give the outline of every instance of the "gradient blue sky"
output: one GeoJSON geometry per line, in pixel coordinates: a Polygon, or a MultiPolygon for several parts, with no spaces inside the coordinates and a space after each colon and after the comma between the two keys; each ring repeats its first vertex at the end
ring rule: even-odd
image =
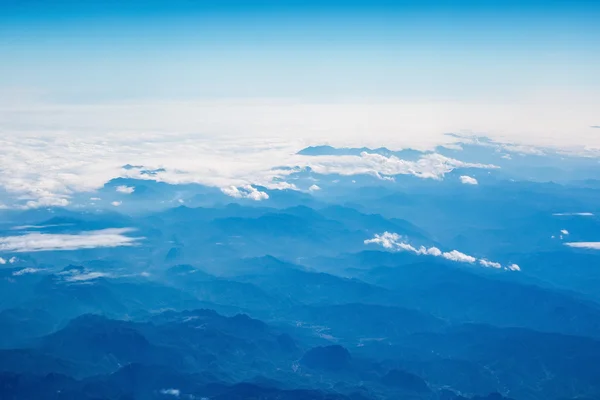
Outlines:
{"type": "Polygon", "coordinates": [[[444,1],[440,0],[404,1],[151,1],[60,1],[0,0],[0,91],[12,97],[33,97],[55,102],[95,102],[146,99],[156,100],[255,97],[264,98],[299,98],[325,102],[360,99],[396,99],[420,101],[509,101],[547,93],[599,93],[600,86],[600,1],[512,1],[444,1]]]}

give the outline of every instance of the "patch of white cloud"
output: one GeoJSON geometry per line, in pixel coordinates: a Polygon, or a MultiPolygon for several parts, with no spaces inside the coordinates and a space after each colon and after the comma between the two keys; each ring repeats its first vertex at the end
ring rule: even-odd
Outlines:
{"type": "Polygon", "coordinates": [[[513,263],[507,266],[507,269],[511,271],[521,271],[521,269],[519,265],[513,263]]]}
{"type": "Polygon", "coordinates": [[[131,194],[135,191],[135,187],[132,186],[120,185],[121,186],[117,186],[115,190],[120,193],[127,194],[131,194]]]}
{"type": "Polygon", "coordinates": [[[122,201],[114,201],[110,203],[112,204],[111,205],[115,207],[118,207],[122,205],[122,201]]]}
{"type": "Polygon", "coordinates": [[[499,269],[502,267],[500,263],[489,261],[485,259],[480,259],[479,261],[480,265],[484,266],[485,267],[489,267],[499,269]]]}
{"type": "Polygon", "coordinates": [[[256,188],[251,185],[245,185],[240,187],[232,186],[221,188],[221,191],[228,196],[241,199],[250,199],[256,201],[266,200],[270,197],[266,192],[260,191],[256,188]]]}
{"type": "Polygon", "coordinates": [[[436,257],[441,257],[450,261],[472,264],[478,263],[484,267],[514,271],[520,271],[520,267],[515,264],[511,264],[503,268],[501,264],[496,262],[490,261],[486,259],[479,259],[456,250],[443,252],[436,247],[429,247],[421,246],[417,248],[404,240],[402,236],[396,233],[386,231],[381,234],[375,234],[373,238],[364,240],[364,244],[376,244],[390,250],[401,251],[406,251],[418,255],[426,255],[436,257]]]}
{"type": "Polygon", "coordinates": [[[403,160],[393,155],[389,157],[374,153],[363,152],[358,156],[351,155],[337,156],[321,156],[317,157],[305,156],[303,160],[304,166],[310,166],[316,173],[325,174],[334,174],[349,175],[366,174],[376,176],[382,179],[391,179],[395,175],[413,175],[420,178],[440,180],[448,173],[458,168],[472,168],[493,169],[498,167],[490,164],[468,163],[435,153],[424,154],[418,161],[403,160]]]}
{"type": "Polygon", "coordinates": [[[567,236],[565,235],[569,235],[569,231],[565,229],[563,229],[559,232],[561,232],[561,234],[567,236]]]}
{"type": "Polygon", "coordinates": [[[452,261],[468,263],[474,264],[477,259],[476,258],[463,253],[456,250],[453,250],[449,252],[444,252],[442,255],[444,258],[452,261]]]}
{"type": "Polygon", "coordinates": [[[22,235],[0,237],[0,251],[27,252],[53,251],[119,247],[135,245],[143,238],[127,236],[125,234],[132,232],[132,228],[113,228],[93,231],[84,231],[77,234],[52,234],[33,232],[22,235]]]}
{"type": "Polygon", "coordinates": [[[566,242],[568,243],[564,243],[564,245],[574,248],[591,249],[596,250],[600,250],[600,242],[566,242]]]}
{"type": "Polygon", "coordinates": [[[175,389],[172,388],[168,389],[163,389],[159,392],[161,392],[161,394],[168,395],[176,397],[179,397],[180,395],[180,391],[179,389],[175,389]]]}
{"type": "Polygon", "coordinates": [[[311,192],[315,192],[321,190],[321,189],[318,185],[314,184],[310,186],[308,190],[311,192]]]}
{"type": "Polygon", "coordinates": [[[30,268],[26,268],[16,271],[15,270],[12,274],[12,276],[20,276],[28,274],[34,274],[42,270],[40,269],[34,268],[28,267],[30,268]]]}
{"type": "Polygon", "coordinates": [[[41,230],[53,227],[73,226],[72,225],[74,224],[66,223],[64,224],[58,224],[38,225],[25,225],[15,226],[10,229],[12,230],[41,230]]]}
{"type": "Polygon", "coordinates": [[[584,216],[588,217],[590,216],[594,216],[594,214],[590,212],[569,212],[567,213],[554,213],[553,216],[584,216]]]}
{"type": "Polygon", "coordinates": [[[4,258],[0,257],[0,265],[5,265],[7,262],[4,258]]]}
{"type": "Polygon", "coordinates": [[[100,278],[106,277],[110,277],[110,275],[106,273],[100,272],[82,272],[77,271],[76,273],[72,274],[65,278],[66,281],[71,282],[81,282],[94,280],[100,278]]]}
{"type": "Polygon", "coordinates": [[[461,183],[469,185],[478,185],[478,183],[477,179],[474,178],[469,176],[463,175],[464,176],[460,176],[460,179],[461,183]]]}

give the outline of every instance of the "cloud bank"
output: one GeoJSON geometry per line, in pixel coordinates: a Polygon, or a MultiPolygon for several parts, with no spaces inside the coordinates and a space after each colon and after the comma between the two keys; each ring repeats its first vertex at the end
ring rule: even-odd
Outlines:
{"type": "Polygon", "coordinates": [[[77,234],[50,234],[35,232],[28,233],[23,235],[0,237],[0,251],[13,252],[29,252],[52,251],[118,247],[123,246],[134,246],[143,238],[126,236],[125,234],[134,231],[130,228],[112,228],[100,230],[81,232],[77,234]]]}
{"type": "MultiPolygon", "coordinates": [[[[377,244],[382,246],[387,249],[398,251],[407,251],[417,255],[425,255],[437,257],[441,257],[447,260],[464,263],[474,264],[478,261],[481,266],[490,268],[501,269],[504,267],[499,263],[483,259],[479,259],[456,250],[452,250],[447,252],[443,252],[436,247],[429,247],[421,246],[417,248],[403,240],[404,238],[398,234],[385,231],[383,234],[375,234],[373,238],[364,240],[364,244],[377,244]]],[[[504,270],[516,271],[520,271],[520,267],[516,264],[511,264],[503,268],[504,270]]]]}

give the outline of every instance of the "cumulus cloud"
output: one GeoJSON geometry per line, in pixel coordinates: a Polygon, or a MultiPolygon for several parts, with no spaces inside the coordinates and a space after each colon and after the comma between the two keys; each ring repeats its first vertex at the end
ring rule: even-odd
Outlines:
{"type": "Polygon", "coordinates": [[[250,199],[255,201],[259,201],[268,199],[269,195],[265,192],[260,191],[251,185],[245,185],[240,187],[232,186],[222,188],[221,191],[228,196],[236,198],[241,198],[250,199]]]}
{"type": "Polygon", "coordinates": [[[318,185],[314,184],[310,186],[308,190],[312,192],[313,192],[321,190],[321,189],[318,185]]]}
{"type": "Polygon", "coordinates": [[[0,237],[0,251],[30,252],[69,250],[100,248],[105,248],[136,245],[142,238],[126,236],[125,234],[134,231],[130,228],[113,228],[93,231],[86,231],[75,234],[50,234],[35,232],[14,236],[0,237]]]}
{"type": "MultiPolygon", "coordinates": [[[[473,264],[478,261],[481,266],[502,269],[502,264],[484,259],[479,259],[456,250],[452,250],[447,252],[443,252],[436,247],[430,247],[428,248],[424,246],[416,247],[406,242],[402,236],[396,233],[386,232],[379,234],[375,234],[373,238],[364,240],[364,244],[377,244],[387,249],[399,251],[406,251],[418,255],[425,255],[437,257],[441,257],[447,260],[458,262],[473,264]]],[[[519,265],[512,264],[505,267],[504,270],[520,271],[519,265]]]]}
{"type": "Polygon", "coordinates": [[[463,175],[464,176],[460,176],[460,179],[461,183],[469,185],[477,185],[478,183],[477,179],[474,178],[469,176],[463,175]]]}
{"type": "Polygon", "coordinates": [[[7,263],[7,262],[4,258],[0,257],[0,265],[3,265],[7,263]]]}
{"type": "Polygon", "coordinates": [[[508,265],[507,268],[508,270],[515,271],[521,271],[521,269],[519,265],[513,263],[513,264],[508,265]]]}
{"type": "Polygon", "coordinates": [[[453,261],[469,263],[474,263],[477,259],[474,257],[465,254],[456,250],[452,250],[452,251],[443,253],[442,256],[443,257],[449,260],[453,261]]]}
{"type": "Polygon", "coordinates": [[[135,187],[130,186],[120,185],[121,186],[117,186],[115,190],[120,193],[127,194],[131,194],[135,191],[135,187]]]}
{"type": "Polygon", "coordinates": [[[565,229],[563,229],[560,231],[562,235],[569,235],[569,231],[565,229]]]}
{"type": "Polygon", "coordinates": [[[600,242],[566,242],[568,243],[564,243],[564,245],[574,248],[580,248],[587,249],[600,250],[600,242]]]}
{"type": "Polygon", "coordinates": [[[495,268],[499,269],[502,267],[500,263],[489,261],[485,259],[480,259],[479,261],[480,265],[487,267],[495,268]]]}
{"type": "Polygon", "coordinates": [[[121,206],[122,202],[120,201],[114,201],[110,203],[112,204],[110,205],[117,207],[121,206]]]}

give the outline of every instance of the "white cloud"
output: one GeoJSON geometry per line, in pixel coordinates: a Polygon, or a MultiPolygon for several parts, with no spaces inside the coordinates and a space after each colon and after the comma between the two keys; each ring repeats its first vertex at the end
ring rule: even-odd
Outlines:
{"type": "Polygon", "coordinates": [[[596,250],[600,250],[600,242],[566,242],[568,243],[564,243],[564,245],[574,248],[592,249],[596,250]]]}
{"type": "MultiPolygon", "coordinates": [[[[377,244],[387,249],[399,251],[406,251],[418,255],[425,255],[443,258],[452,261],[473,264],[478,261],[481,266],[502,269],[502,264],[484,259],[479,259],[456,250],[443,252],[436,247],[429,247],[421,246],[417,248],[406,242],[402,236],[396,233],[386,232],[379,234],[375,234],[373,238],[364,240],[364,244],[377,244]]],[[[515,263],[503,269],[514,271],[520,271],[520,269],[515,263]]]]}
{"type": "Polygon", "coordinates": [[[363,242],[366,244],[377,244],[381,245],[385,248],[392,249],[396,247],[398,242],[397,241],[401,239],[401,236],[396,233],[391,233],[386,231],[382,234],[375,234],[372,239],[368,239],[363,242]]]}
{"type": "Polygon", "coordinates": [[[26,209],[48,207],[67,207],[70,203],[68,199],[61,197],[49,196],[45,196],[34,200],[30,200],[26,202],[25,206],[20,207],[26,209]]]}
{"type": "Polygon", "coordinates": [[[175,397],[179,397],[180,395],[180,390],[178,389],[174,389],[170,388],[172,389],[163,389],[161,390],[161,394],[170,395],[175,397]]]}
{"type": "Polygon", "coordinates": [[[458,168],[474,168],[493,169],[498,167],[494,165],[464,162],[435,153],[424,154],[418,161],[403,160],[393,155],[389,157],[374,153],[363,152],[358,156],[320,156],[316,157],[304,156],[298,160],[299,165],[311,167],[315,172],[323,174],[330,174],[334,173],[344,175],[368,174],[383,179],[390,179],[395,175],[412,175],[426,179],[442,179],[444,175],[458,168]]]}
{"type": "Polygon", "coordinates": [[[479,262],[482,266],[500,269],[502,267],[500,263],[489,261],[485,259],[480,259],[479,262]]]}
{"type": "Polygon", "coordinates": [[[117,186],[115,190],[120,193],[127,194],[131,194],[135,191],[135,187],[126,186],[124,185],[119,185],[121,186],[117,186]]]}
{"type": "Polygon", "coordinates": [[[565,229],[563,229],[559,232],[561,232],[561,234],[567,236],[565,235],[569,235],[569,231],[565,229]]]}
{"type": "Polygon", "coordinates": [[[7,262],[4,258],[0,257],[0,265],[3,265],[7,263],[7,262]]]}
{"type": "Polygon", "coordinates": [[[321,190],[321,189],[318,185],[314,184],[310,186],[308,190],[312,192],[313,192],[321,190]]]}
{"type": "MultiPolygon", "coordinates": [[[[592,101],[579,104],[576,108],[559,106],[545,99],[565,99],[569,96],[545,96],[542,102],[499,103],[419,102],[413,101],[315,104],[273,99],[226,100],[206,101],[68,105],[46,104],[0,104],[0,120],[4,123],[0,143],[2,149],[0,186],[19,199],[19,206],[66,205],[73,193],[96,190],[111,179],[124,174],[145,178],[139,170],[122,171],[123,162],[144,166],[151,171],[164,166],[168,171],[157,173],[153,178],[172,183],[196,182],[218,187],[254,184],[269,187],[273,177],[272,166],[297,165],[296,151],[308,145],[322,144],[324,137],[332,146],[355,147],[376,147],[432,149],[456,141],[442,132],[487,132],[489,136],[526,145],[568,147],[577,146],[600,147],[600,138],[589,125],[580,123],[597,115],[597,94],[592,101]]],[[[431,170],[432,159],[403,164],[401,170],[421,176],[440,176],[440,169],[431,170]]],[[[371,161],[359,159],[360,165],[351,167],[358,160],[352,159],[343,168],[373,171],[371,161]]],[[[339,168],[323,164],[322,168],[339,168]]]]}
{"type": "Polygon", "coordinates": [[[452,250],[452,251],[443,253],[442,256],[443,257],[449,260],[453,261],[469,263],[474,263],[477,259],[474,257],[465,254],[456,250],[452,250]]]}
{"type": "Polygon", "coordinates": [[[476,179],[472,177],[463,175],[464,176],[460,176],[460,179],[461,183],[469,185],[477,185],[478,183],[477,179],[476,179]]]}
{"type": "Polygon", "coordinates": [[[98,197],[91,197],[90,200],[93,201],[99,201],[102,199],[98,197]]]}
{"type": "Polygon", "coordinates": [[[508,270],[515,271],[521,271],[521,269],[519,265],[513,263],[513,264],[508,265],[507,268],[508,270]]]}
{"type": "Polygon", "coordinates": [[[554,213],[553,216],[594,216],[594,214],[590,212],[569,212],[565,213],[554,213]]]}
{"type": "Polygon", "coordinates": [[[78,282],[94,280],[100,278],[105,277],[109,277],[110,275],[105,273],[99,272],[85,272],[81,273],[77,272],[77,273],[71,275],[64,279],[67,281],[72,282],[78,282]]]}
{"type": "Polygon", "coordinates": [[[18,271],[13,272],[12,275],[15,276],[21,276],[27,274],[33,274],[38,272],[42,270],[34,268],[25,268],[18,271]]]}
{"type": "Polygon", "coordinates": [[[127,246],[133,246],[143,238],[126,236],[124,235],[134,230],[130,228],[114,228],[94,231],[86,231],[75,234],[50,234],[35,232],[20,235],[4,237],[0,237],[0,251],[29,252],[69,250],[100,248],[127,246]]]}
{"type": "Polygon", "coordinates": [[[13,256],[13,257],[10,258],[8,262],[12,264],[16,263],[18,260],[18,258],[13,256]]]}
{"type": "Polygon", "coordinates": [[[122,202],[120,201],[113,201],[112,203],[111,201],[111,205],[116,207],[121,206],[122,202]]]}
{"type": "Polygon", "coordinates": [[[269,195],[265,192],[260,191],[251,185],[245,185],[240,187],[232,186],[222,188],[221,191],[225,194],[231,197],[238,198],[244,198],[259,201],[268,199],[269,195]]]}

